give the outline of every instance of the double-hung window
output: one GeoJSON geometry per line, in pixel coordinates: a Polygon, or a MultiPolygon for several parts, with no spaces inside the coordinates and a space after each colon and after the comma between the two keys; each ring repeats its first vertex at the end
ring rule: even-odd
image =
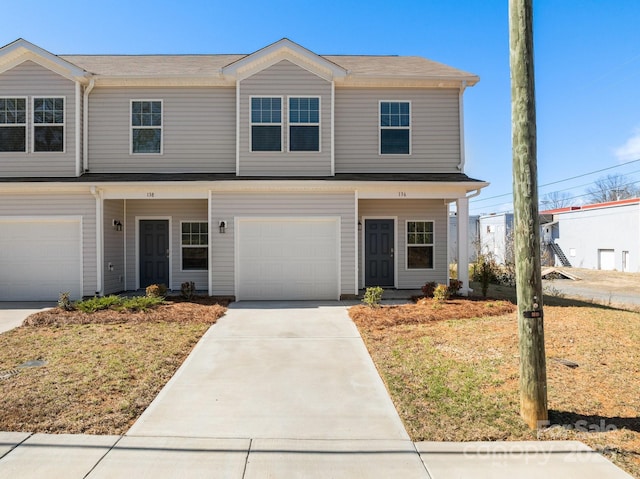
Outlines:
{"type": "Polygon", "coordinates": [[[27,125],[26,98],[0,98],[0,152],[26,152],[26,133],[27,125]]]}
{"type": "Polygon", "coordinates": [[[407,269],[433,269],[434,265],[434,225],[433,221],[407,221],[407,269]]]}
{"type": "Polygon", "coordinates": [[[278,97],[251,97],[251,151],[282,151],[282,98],[278,97]]]}
{"type": "Polygon", "coordinates": [[[162,101],[158,100],[131,100],[131,154],[162,154],[162,132],[163,128],[162,101]]]}
{"type": "Polygon", "coordinates": [[[320,112],[319,105],[321,100],[317,97],[289,97],[289,151],[320,151],[320,136],[319,132],[320,116],[320,112]]]}
{"type": "Polygon", "coordinates": [[[64,151],[64,130],[65,126],[64,103],[64,97],[33,97],[33,152],[60,152],[64,151]]]}
{"type": "Polygon", "coordinates": [[[182,263],[182,270],[208,270],[208,222],[181,222],[181,241],[182,263]]]}
{"type": "Polygon", "coordinates": [[[410,126],[410,103],[398,101],[380,101],[380,154],[410,154],[410,126]]]}

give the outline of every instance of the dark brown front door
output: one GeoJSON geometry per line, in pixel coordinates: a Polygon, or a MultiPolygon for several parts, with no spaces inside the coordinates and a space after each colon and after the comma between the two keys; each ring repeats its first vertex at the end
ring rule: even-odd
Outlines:
{"type": "Polygon", "coordinates": [[[139,236],[140,278],[140,287],[145,288],[152,284],[163,284],[169,287],[169,224],[168,220],[141,220],[139,226],[140,238],[139,236]]]}

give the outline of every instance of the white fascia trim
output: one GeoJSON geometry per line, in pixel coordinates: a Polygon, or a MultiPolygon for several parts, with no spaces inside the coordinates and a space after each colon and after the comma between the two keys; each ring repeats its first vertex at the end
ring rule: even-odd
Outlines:
{"type": "Polygon", "coordinates": [[[86,84],[88,81],[88,73],[84,70],[73,64],[23,39],[20,39],[0,49],[0,73],[9,70],[26,61],[32,61],[72,81],[79,81],[86,84]]]}

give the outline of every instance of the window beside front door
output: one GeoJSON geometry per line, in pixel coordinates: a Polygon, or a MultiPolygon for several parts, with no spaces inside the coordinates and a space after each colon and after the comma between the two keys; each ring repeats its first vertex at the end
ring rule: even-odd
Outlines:
{"type": "Polygon", "coordinates": [[[380,154],[410,154],[411,121],[410,116],[410,102],[392,101],[381,101],[379,105],[380,149],[380,154]]]}
{"type": "Polygon", "coordinates": [[[182,262],[182,270],[208,270],[208,222],[181,222],[181,240],[182,262]]]}
{"type": "Polygon", "coordinates": [[[434,269],[434,225],[433,221],[407,221],[406,225],[407,243],[407,269],[434,269]]]}
{"type": "Polygon", "coordinates": [[[282,151],[282,98],[278,97],[251,97],[251,151],[282,151]]]}

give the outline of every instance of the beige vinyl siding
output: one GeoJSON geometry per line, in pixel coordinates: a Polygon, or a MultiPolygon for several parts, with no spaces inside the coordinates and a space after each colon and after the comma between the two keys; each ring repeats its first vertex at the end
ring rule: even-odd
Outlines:
{"type": "Polygon", "coordinates": [[[82,217],[83,281],[83,296],[93,296],[96,291],[96,223],[95,219],[96,207],[95,198],[88,192],[86,193],[63,193],[0,195],[0,216],[32,217],[57,216],[82,217]]]}
{"type": "Polygon", "coordinates": [[[214,230],[212,255],[213,259],[212,272],[212,283],[213,295],[227,296],[235,294],[235,244],[234,217],[269,217],[276,218],[299,217],[303,218],[322,217],[340,217],[341,294],[355,294],[355,201],[353,192],[335,193],[240,193],[212,192],[211,224],[215,226],[224,220],[227,224],[226,232],[221,234],[214,230]]]}
{"type": "MultiPolygon", "coordinates": [[[[442,200],[399,200],[359,200],[359,218],[362,223],[362,217],[393,218],[397,217],[396,230],[397,249],[396,253],[397,265],[397,273],[396,282],[399,289],[419,289],[427,282],[434,281],[440,283],[448,283],[447,247],[448,208],[442,200]],[[434,270],[410,270],[406,268],[406,224],[408,220],[434,221],[434,270]]],[[[362,246],[362,240],[363,232],[359,232],[359,264],[362,268],[364,252],[362,246]]],[[[359,285],[362,289],[364,271],[360,271],[359,285]]]]}
{"type": "Polygon", "coordinates": [[[235,88],[100,88],[96,87],[89,96],[89,168],[92,173],[157,173],[190,172],[235,173],[235,88]],[[130,110],[131,100],[161,100],[163,121],[162,128],[162,154],[130,154],[131,123],[130,110]]]}
{"type": "Polygon", "coordinates": [[[137,272],[139,266],[136,254],[138,238],[136,236],[136,218],[147,219],[170,219],[170,234],[171,256],[170,264],[171,284],[168,288],[179,291],[182,283],[188,281],[193,281],[198,290],[208,290],[207,271],[181,271],[181,221],[207,221],[208,204],[206,200],[126,200],[125,204],[126,212],[126,223],[125,227],[126,241],[126,282],[128,290],[138,289],[137,272]]]}
{"type": "Polygon", "coordinates": [[[246,79],[239,82],[240,95],[239,166],[240,175],[281,175],[285,176],[306,175],[331,175],[331,83],[288,61],[284,60],[246,79]],[[288,100],[289,96],[312,97],[320,97],[320,152],[288,152],[288,100]],[[251,152],[251,138],[250,97],[282,97],[282,152],[251,152]]]}
{"type": "Polygon", "coordinates": [[[0,152],[0,177],[69,177],[76,176],[76,146],[75,83],[31,61],[25,61],[10,70],[0,73],[0,97],[27,97],[27,152],[0,152]],[[31,144],[33,133],[32,129],[33,115],[33,97],[64,97],[65,120],[64,127],[64,152],[40,152],[34,153],[31,144]]]}
{"type": "Polygon", "coordinates": [[[124,278],[125,274],[124,225],[124,200],[105,200],[103,207],[104,256],[103,268],[104,274],[104,294],[118,293],[125,290],[124,278]],[[120,221],[123,225],[123,231],[117,231],[113,226],[113,220],[120,221]],[[108,269],[110,264],[113,266],[113,270],[108,269]]]}
{"type": "Polygon", "coordinates": [[[335,88],[335,167],[337,173],[362,172],[392,173],[397,172],[457,172],[460,161],[460,136],[459,91],[448,89],[425,89],[335,88]],[[411,105],[411,140],[410,155],[379,155],[379,105],[380,101],[408,101],[411,105]]]}

